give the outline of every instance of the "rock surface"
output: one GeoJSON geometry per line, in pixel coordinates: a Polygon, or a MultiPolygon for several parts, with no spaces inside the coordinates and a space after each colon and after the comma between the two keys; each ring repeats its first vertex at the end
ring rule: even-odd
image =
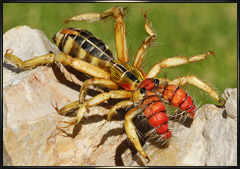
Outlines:
{"type": "MultiPolygon", "coordinates": [[[[80,124],[74,127],[58,129],[59,126],[67,126],[59,121],[72,121],[75,117],[63,116],[58,115],[52,105],[57,103],[60,108],[69,103],[77,100],[80,86],[85,77],[81,72],[76,76],[76,72],[59,64],[53,64],[50,66],[40,66],[31,70],[21,71],[8,63],[3,63],[3,129],[4,157],[3,159],[4,165],[23,166],[47,166],[51,165],[64,166],[87,166],[91,165],[98,166],[132,165],[175,166],[191,165],[204,166],[213,166],[217,165],[226,166],[232,166],[237,165],[237,89],[226,89],[222,97],[226,100],[226,104],[225,108],[218,108],[214,105],[207,104],[203,106],[198,110],[195,118],[190,128],[186,127],[182,125],[174,124],[173,129],[173,136],[167,148],[159,148],[148,142],[145,143],[144,147],[151,160],[148,164],[142,157],[135,153],[124,132],[123,121],[119,115],[115,115],[113,121],[100,129],[98,127],[105,121],[108,110],[102,106],[97,106],[90,109],[89,116],[84,117],[80,124]]],[[[50,42],[43,32],[24,26],[20,26],[10,30],[3,35],[3,56],[7,49],[11,48],[15,55],[25,60],[46,54],[50,51],[56,53],[60,51],[53,45],[50,42]]],[[[106,103],[107,106],[111,106],[111,103],[106,103]]]]}

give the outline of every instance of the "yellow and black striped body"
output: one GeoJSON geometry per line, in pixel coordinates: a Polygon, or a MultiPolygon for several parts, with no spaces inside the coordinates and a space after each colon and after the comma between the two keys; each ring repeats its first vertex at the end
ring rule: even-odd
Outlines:
{"type": "Polygon", "coordinates": [[[127,90],[135,90],[138,86],[141,81],[145,78],[142,72],[129,64],[128,62],[122,63],[119,61],[113,61],[111,67],[110,66],[111,75],[111,79],[127,90]]]}
{"type": "Polygon", "coordinates": [[[111,51],[110,51],[108,46],[103,43],[101,39],[97,38],[90,32],[86,30],[82,29],[71,28],[67,28],[60,31],[55,35],[54,34],[53,41],[58,44],[57,45],[60,51],[61,51],[72,56],[73,57],[78,58],[96,66],[103,67],[108,63],[102,61],[109,61],[113,60],[113,56],[111,51]]]}
{"type": "Polygon", "coordinates": [[[96,37],[90,32],[86,30],[82,29],[71,28],[63,29],[53,36],[53,40],[57,45],[60,51],[70,55],[75,58],[78,58],[98,67],[106,69],[111,72],[111,80],[118,84],[127,90],[135,90],[138,85],[144,78],[144,76],[142,72],[132,66],[128,63],[122,63],[118,60],[114,60],[112,53],[107,45],[100,39],[96,37]]]}

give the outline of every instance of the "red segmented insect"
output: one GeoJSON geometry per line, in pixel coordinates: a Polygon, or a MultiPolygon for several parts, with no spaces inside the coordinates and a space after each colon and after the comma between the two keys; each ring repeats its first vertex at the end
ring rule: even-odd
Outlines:
{"type": "Polygon", "coordinates": [[[147,91],[153,91],[157,93],[157,95],[164,99],[164,101],[170,104],[174,107],[178,107],[179,108],[183,111],[187,112],[190,116],[190,117],[194,117],[195,113],[197,109],[195,104],[191,96],[187,94],[184,90],[180,88],[176,85],[168,85],[167,83],[163,83],[159,84],[159,80],[157,79],[151,79],[147,78],[142,81],[143,82],[139,85],[140,89],[141,87],[145,87],[147,91]]]}
{"type": "Polygon", "coordinates": [[[157,93],[147,91],[147,93],[145,88],[141,88],[141,93],[146,92],[145,95],[145,99],[144,97],[141,107],[142,111],[143,109],[144,114],[151,126],[155,128],[157,133],[159,134],[162,139],[168,139],[170,138],[172,134],[170,130],[169,132],[168,125],[168,121],[169,119],[166,113],[165,104],[161,102],[160,98],[155,94],[157,93]]]}
{"type": "Polygon", "coordinates": [[[185,91],[184,90],[179,88],[178,86],[174,85],[160,84],[156,89],[157,92],[160,93],[163,98],[170,103],[171,103],[171,105],[175,107],[179,107],[181,110],[185,111],[192,117],[194,117],[195,113],[197,109],[195,104],[191,96],[187,95],[185,91]]]}

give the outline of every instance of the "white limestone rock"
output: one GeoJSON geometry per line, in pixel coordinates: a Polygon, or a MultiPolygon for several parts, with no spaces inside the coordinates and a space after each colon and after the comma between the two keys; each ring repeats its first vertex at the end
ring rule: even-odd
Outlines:
{"type": "Polygon", "coordinates": [[[237,112],[236,114],[237,106],[237,102],[235,101],[237,98],[237,89],[235,88],[236,89],[227,88],[222,95],[222,97],[226,100],[228,100],[225,105],[227,114],[228,116],[235,120],[237,120],[237,112]]]}
{"type": "MultiPolygon", "coordinates": [[[[66,128],[62,131],[57,128],[62,125],[59,121],[73,121],[75,117],[65,117],[58,115],[52,105],[58,103],[59,108],[78,99],[79,88],[65,81],[67,80],[81,85],[82,81],[62,66],[59,68],[64,74],[66,79],[59,79],[62,75],[57,67],[42,66],[29,70],[20,72],[8,63],[3,63],[3,119],[4,165],[23,166],[59,165],[60,166],[86,166],[90,165],[103,166],[128,165],[151,165],[160,166],[169,165],[173,166],[178,165],[197,165],[201,166],[210,165],[237,165],[237,89],[227,89],[223,97],[226,99],[226,109],[207,104],[203,106],[199,109],[190,129],[182,125],[174,124],[173,131],[173,136],[167,148],[159,148],[148,142],[144,146],[151,159],[150,163],[146,163],[146,159],[139,158],[137,153],[133,158],[129,148],[131,144],[123,130],[123,122],[118,115],[114,115],[113,121],[100,129],[98,127],[105,121],[108,110],[102,107],[98,106],[90,108],[89,116],[84,118],[78,126],[66,128]]],[[[15,55],[25,60],[46,54],[51,50],[55,53],[59,52],[56,46],[52,45],[43,32],[24,26],[20,26],[10,30],[3,35],[3,55],[8,48],[12,49],[15,55]]]]}

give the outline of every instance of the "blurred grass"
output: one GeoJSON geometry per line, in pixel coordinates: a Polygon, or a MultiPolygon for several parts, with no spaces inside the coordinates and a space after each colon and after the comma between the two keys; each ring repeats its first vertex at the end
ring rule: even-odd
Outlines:
{"type": "MultiPolygon", "coordinates": [[[[142,6],[144,11],[150,9],[147,14],[158,36],[157,43],[164,43],[164,45],[159,45],[155,47],[150,47],[147,52],[147,58],[143,65],[146,72],[156,63],[161,60],[172,56],[183,55],[189,56],[204,53],[210,50],[215,52],[216,57],[210,56],[205,60],[173,68],[163,69],[158,77],[167,77],[171,79],[192,74],[197,76],[208,84],[213,86],[221,95],[226,88],[237,88],[237,4],[231,3],[3,3],[3,33],[14,27],[21,25],[27,25],[32,28],[42,30],[49,38],[52,42],[52,36],[63,28],[70,27],[83,28],[88,30],[108,44],[116,57],[114,38],[113,20],[98,22],[100,23],[73,22],[66,25],[62,25],[62,21],[78,14],[92,12],[101,12],[116,5],[125,6],[129,6],[129,13],[125,20],[127,32],[127,43],[130,48],[130,60],[132,62],[136,52],[140,46],[143,39],[147,36],[143,26],[145,20],[141,13],[142,6]]],[[[201,104],[217,102],[196,88],[187,84],[187,87],[196,98],[196,102],[201,104]]]]}

